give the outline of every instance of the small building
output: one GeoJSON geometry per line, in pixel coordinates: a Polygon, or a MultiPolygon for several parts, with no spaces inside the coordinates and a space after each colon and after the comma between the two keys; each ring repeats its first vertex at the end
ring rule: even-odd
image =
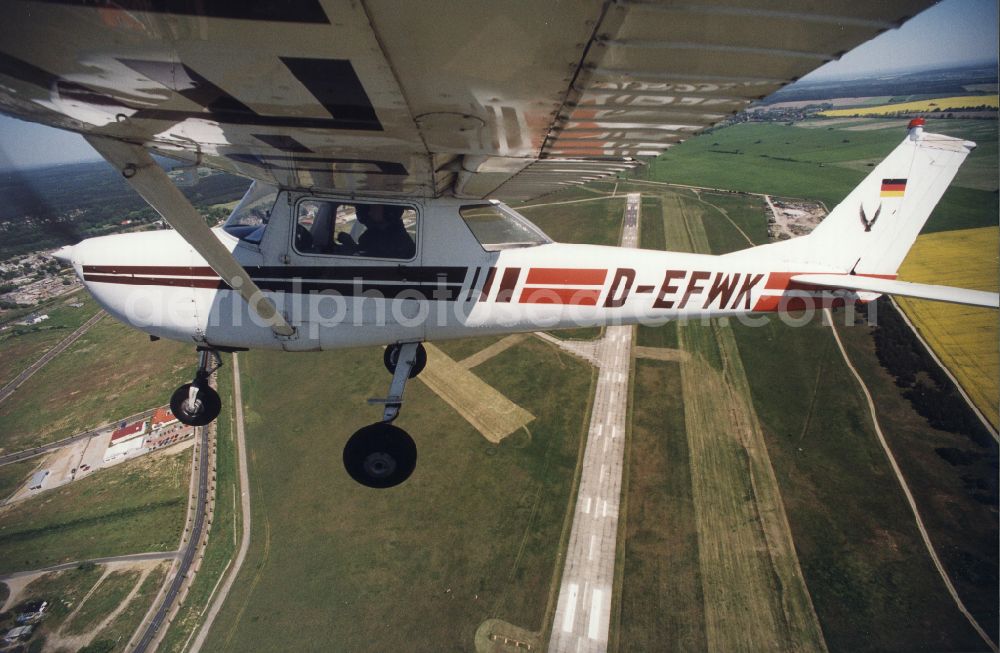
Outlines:
{"type": "Polygon", "coordinates": [[[104,461],[109,461],[125,455],[143,445],[143,437],[147,431],[147,423],[143,420],[130,425],[124,424],[114,431],[104,456],[104,461]]]}
{"type": "Polygon", "coordinates": [[[34,629],[34,625],[24,625],[13,628],[6,633],[4,637],[4,642],[11,643],[15,642],[23,638],[29,637],[34,629]]]}
{"type": "Polygon", "coordinates": [[[170,409],[166,407],[162,407],[156,409],[152,417],[151,422],[150,431],[154,432],[178,421],[170,409]]]}
{"type": "Polygon", "coordinates": [[[49,470],[39,470],[33,474],[29,482],[28,490],[37,490],[41,488],[45,480],[49,474],[49,470]]]}

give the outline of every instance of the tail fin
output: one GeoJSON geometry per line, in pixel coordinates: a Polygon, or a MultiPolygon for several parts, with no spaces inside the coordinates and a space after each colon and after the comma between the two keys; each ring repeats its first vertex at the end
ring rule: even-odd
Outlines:
{"type": "Polygon", "coordinates": [[[872,275],[890,275],[896,272],[926,221],[975,143],[947,136],[924,133],[922,118],[910,122],[907,137],[807,236],[772,245],[774,254],[791,262],[814,265],[838,271],[872,275]]]}

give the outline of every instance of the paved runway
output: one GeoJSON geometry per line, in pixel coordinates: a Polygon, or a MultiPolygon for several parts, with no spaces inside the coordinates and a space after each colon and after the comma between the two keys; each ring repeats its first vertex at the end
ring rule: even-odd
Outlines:
{"type": "MultiPolygon", "coordinates": [[[[607,651],[621,488],[633,328],[629,326],[606,327],[605,335],[596,348],[600,369],[583,463],[582,475],[549,647],[550,653],[607,651]]],[[[637,247],[640,197],[639,193],[629,193],[627,200],[622,241],[622,247],[637,247]]]]}

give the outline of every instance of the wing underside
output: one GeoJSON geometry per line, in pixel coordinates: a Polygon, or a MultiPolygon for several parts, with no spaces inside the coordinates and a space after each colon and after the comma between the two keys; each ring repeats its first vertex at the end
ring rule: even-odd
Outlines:
{"type": "Polygon", "coordinates": [[[90,135],[109,137],[288,188],[524,199],[624,171],[695,134],[923,9],[929,0],[797,2],[757,0],[702,2],[398,2],[391,0],[247,0],[241,3],[188,0],[8,0],[0,26],[0,112],[90,135]]]}

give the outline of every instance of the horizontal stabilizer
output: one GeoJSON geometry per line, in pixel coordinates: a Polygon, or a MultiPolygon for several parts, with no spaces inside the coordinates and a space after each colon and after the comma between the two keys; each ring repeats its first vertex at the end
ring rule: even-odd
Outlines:
{"type": "Polygon", "coordinates": [[[1000,294],[995,293],[936,285],[915,283],[852,275],[826,274],[802,274],[791,277],[793,282],[834,289],[842,289],[880,293],[994,308],[1000,308],[1000,294]]]}

